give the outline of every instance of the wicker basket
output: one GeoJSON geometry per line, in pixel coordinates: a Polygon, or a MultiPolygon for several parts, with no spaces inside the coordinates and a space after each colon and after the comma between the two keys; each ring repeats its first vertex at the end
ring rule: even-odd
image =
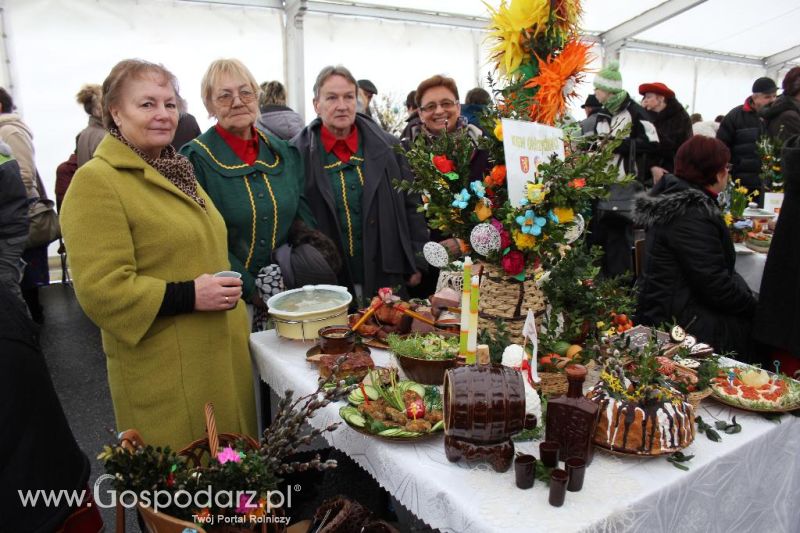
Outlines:
{"type": "Polygon", "coordinates": [[[565,395],[568,390],[568,381],[565,373],[555,372],[539,372],[538,375],[542,380],[536,385],[542,395],[555,396],[565,395]]]}
{"type": "Polygon", "coordinates": [[[437,293],[445,288],[450,288],[460,294],[462,292],[463,280],[463,272],[456,270],[440,270],[436,288],[437,293]]]}
{"type": "MultiPolygon", "coordinates": [[[[207,431],[207,437],[193,442],[177,453],[183,456],[194,466],[199,466],[210,458],[215,458],[220,446],[232,446],[236,443],[243,441],[246,449],[256,449],[259,445],[258,441],[246,435],[228,434],[218,434],[215,421],[212,403],[206,403],[205,408],[205,415],[207,431]]],[[[148,530],[157,533],[170,533],[176,531],[182,531],[186,528],[192,528],[202,533],[208,530],[191,523],[177,519],[163,513],[158,513],[140,504],[140,512],[148,530]]],[[[212,531],[231,533],[235,532],[284,533],[287,529],[281,524],[267,522],[248,528],[218,526],[212,531]]],[[[136,447],[144,445],[143,439],[136,430],[128,430],[121,435],[119,444],[132,452],[136,447]]],[[[125,508],[118,501],[116,509],[117,513],[115,533],[125,533],[125,508]]],[[[283,510],[274,508],[271,512],[275,515],[283,515],[283,510]]]]}
{"type": "Polygon", "coordinates": [[[691,404],[696,413],[698,409],[702,400],[706,398],[711,395],[712,391],[709,386],[701,391],[690,392],[687,396],[687,402],[691,404]]]}
{"type": "MultiPolygon", "coordinates": [[[[538,372],[538,376],[542,379],[539,383],[534,386],[542,395],[556,396],[565,395],[568,390],[568,382],[566,372],[538,372]]],[[[593,373],[597,367],[597,363],[592,359],[587,362],[581,363],[587,370],[587,376],[593,373]]]]}
{"type": "Polygon", "coordinates": [[[543,291],[536,285],[535,276],[538,270],[531,265],[524,272],[524,280],[520,281],[505,274],[501,267],[487,263],[483,268],[480,285],[479,318],[479,330],[487,329],[493,336],[497,329],[496,321],[499,319],[505,323],[510,334],[510,342],[519,344],[523,343],[522,331],[529,309],[535,313],[537,327],[541,324],[546,306],[546,301],[543,291]]]}

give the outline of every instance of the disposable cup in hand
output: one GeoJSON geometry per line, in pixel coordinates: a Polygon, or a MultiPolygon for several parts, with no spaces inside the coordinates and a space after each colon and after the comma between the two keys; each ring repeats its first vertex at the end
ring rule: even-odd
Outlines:
{"type": "Polygon", "coordinates": [[[236,278],[239,279],[242,277],[240,273],[235,271],[221,271],[214,274],[213,277],[217,278],[222,277],[236,278]]]}

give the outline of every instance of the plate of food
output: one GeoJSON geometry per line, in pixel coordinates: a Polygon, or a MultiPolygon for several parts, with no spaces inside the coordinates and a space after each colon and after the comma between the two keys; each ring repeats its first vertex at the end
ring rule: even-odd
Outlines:
{"type": "Polygon", "coordinates": [[[750,411],[759,412],[784,412],[800,409],[800,382],[783,375],[777,374],[751,366],[734,366],[721,368],[719,375],[711,381],[712,396],[722,403],[750,411]]]}
{"type": "Polygon", "coordinates": [[[441,394],[436,387],[423,385],[409,380],[396,381],[392,375],[389,385],[385,384],[379,379],[372,379],[370,385],[362,384],[347,396],[348,405],[341,407],[339,413],[342,419],[352,428],[360,433],[385,439],[403,441],[416,440],[433,436],[442,432],[444,428],[441,394]]]}
{"type": "Polygon", "coordinates": [[[369,308],[349,315],[349,324],[361,338],[363,343],[374,348],[388,349],[387,337],[392,334],[404,335],[418,333],[427,333],[431,332],[442,333],[458,329],[459,321],[451,317],[447,318],[445,310],[417,303],[405,302],[395,296],[391,296],[388,302],[378,297],[373,298],[369,308]],[[365,314],[370,315],[363,320],[365,314]]]}

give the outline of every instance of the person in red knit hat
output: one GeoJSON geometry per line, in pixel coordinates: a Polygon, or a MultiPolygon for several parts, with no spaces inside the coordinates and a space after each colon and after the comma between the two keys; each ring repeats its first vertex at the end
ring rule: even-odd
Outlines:
{"type": "Polygon", "coordinates": [[[684,107],[676,98],[674,92],[666,84],[659,82],[640,84],[639,93],[644,96],[642,103],[643,107],[652,113],[658,136],[659,142],[653,153],[649,156],[650,170],[654,183],[660,180],[663,175],[674,171],[674,161],[678,148],[693,135],[691,119],[684,107]]]}

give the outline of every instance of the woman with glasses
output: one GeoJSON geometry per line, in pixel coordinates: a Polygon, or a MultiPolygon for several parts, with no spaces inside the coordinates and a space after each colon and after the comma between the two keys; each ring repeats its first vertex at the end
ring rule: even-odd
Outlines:
{"type": "MultiPolygon", "coordinates": [[[[401,140],[406,151],[416,142],[420,135],[429,140],[442,134],[467,136],[474,146],[470,162],[470,181],[481,181],[490,169],[488,151],[479,149],[477,145],[478,139],[484,135],[481,129],[469,123],[466,117],[461,116],[461,108],[458,90],[455,81],[451,78],[440,75],[435,75],[419,83],[415,96],[421,122],[418,126],[412,127],[410,137],[401,140]]],[[[413,295],[419,297],[429,297],[435,289],[439,272],[430,266],[420,285],[413,291],[413,295]]],[[[453,257],[461,254],[461,242],[431,228],[431,239],[440,241],[448,250],[453,257]]]]}
{"type": "Polygon", "coordinates": [[[402,141],[407,149],[421,133],[431,138],[444,133],[469,136],[475,146],[470,163],[470,176],[472,180],[482,180],[489,166],[488,161],[488,152],[477,149],[477,140],[484,135],[479,128],[469,123],[466,117],[461,116],[461,109],[457,87],[454,79],[439,75],[435,75],[419,83],[415,96],[421,122],[419,126],[412,128],[410,137],[402,141]]]}
{"type": "Polygon", "coordinates": [[[647,195],[638,196],[636,203],[635,222],[647,230],[643,269],[637,282],[639,291],[636,323],[656,326],[676,322],[700,341],[712,345],[719,354],[735,350],[738,359],[747,361],[749,337],[756,301],[743,279],[734,270],[736,256],[730,236],[716,198],[726,187],[729,177],[728,162],[731,156],[728,148],[719,140],[699,135],[692,137],[678,149],[675,160],[675,175],[666,174],[647,195]]]}
{"type": "Polygon", "coordinates": [[[284,141],[258,130],[254,125],[259,116],[258,100],[259,86],[250,71],[237,59],[223,59],[212,62],[205,74],[201,86],[202,98],[210,116],[216,118],[217,124],[183,147],[181,151],[192,163],[198,180],[224,218],[227,227],[229,257],[233,269],[242,275],[244,300],[260,311],[257,315],[264,315],[264,296],[255,281],[275,278],[263,270],[272,264],[272,252],[287,242],[292,225],[298,218],[313,226],[313,218],[302,195],[304,180],[299,154],[284,141]]]}

